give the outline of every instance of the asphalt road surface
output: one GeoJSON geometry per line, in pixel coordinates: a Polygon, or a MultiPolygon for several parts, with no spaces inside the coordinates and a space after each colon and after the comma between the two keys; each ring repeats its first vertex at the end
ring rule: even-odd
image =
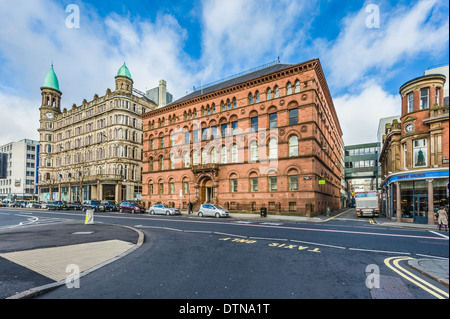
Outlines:
{"type": "MultiPolygon", "coordinates": [[[[132,226],[146,234],[144,244],[134,252],[82,278],[78,289],[70,289],[63,286],[38,297],[43,299],[74,298],[181,299],[368,299],[376,298],[397,299],[436,299],[429,292],[402,277],[386,265],[394,256],[402,267],[406,265],[405,258],[448,258],[448,239],[432,232],[424,230],[384,227],[367,219],[357,220],[351,210],[339,218],[321,223],[234,219],[222,219],[179,216],[158,216],[111,213],[95,214],[95,221],[132,226]],[[374,290],[374,285],[380,284],[387,289],[374,290]]],[[[0,212],[0,230],[12,227],[22,229],[43,223],[56,225],[63,220],[84,220],[83,212],[54,212],[31,210],[1,210],[0,212]]],[[[435,286],[448,292],[448,288],[415,273],[435,286]]]]}

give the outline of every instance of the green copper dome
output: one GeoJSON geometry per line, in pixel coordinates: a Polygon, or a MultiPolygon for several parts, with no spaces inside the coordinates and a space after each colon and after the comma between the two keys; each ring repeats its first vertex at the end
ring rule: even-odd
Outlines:
{"type": "Polygon", "coordinates": [[[124,61],[124,63],[118,71],[116,76],[124,76],[129,78],[132,79],[131,76],[130,72],[125,63],[124,61]]]}
{"type": "Polygon", "coordinates": [[[58,79],[55,73],[53,68],[53,64],[52,64],[50,69],[47,74],[44,81],[43,87],[54,89],[60,91],[58,79]]]}

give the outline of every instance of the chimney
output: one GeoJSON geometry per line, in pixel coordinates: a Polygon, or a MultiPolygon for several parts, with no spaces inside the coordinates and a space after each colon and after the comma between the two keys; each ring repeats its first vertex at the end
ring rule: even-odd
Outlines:
{"type": "Polygon", "coordinates": [[[160,80],[159,83],[158,101],[158,107],[162,107],[166,105],[167,104],[166,99],[166,81],[164,80],[160,80]]]}

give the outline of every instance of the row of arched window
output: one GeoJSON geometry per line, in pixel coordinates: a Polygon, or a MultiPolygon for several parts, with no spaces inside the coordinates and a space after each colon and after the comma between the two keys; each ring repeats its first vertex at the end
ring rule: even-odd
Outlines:
{"type": "MultiPolygon", "coordinates": [[[[217,164],[240,163],[244,162],[243,153],[239,151],[238,145],[234,144],[229,149],[224,145],[221,147],[213,147],[209,149],[203,149],[202,151],[194,150],[191,152],[186,151],[182,155],[182,168],[188,168],[192,166],[211,164],[217,164]]],[[[173,152],[168,159],[167,164],[163,155],[158,156],[158,166],[155,170],[155,159],[152,157],[149,158],[149,171],[175,169],[175,165],[177,160],[173,152]]],[[[265,159],[278,159],[278,141],[274,138],[270,138],[266,146],[267,154],[264,155],[265,159]]],[[[248,162],[257,162],[260,158],[260,146],[256,140],[249,143],[248,152],[248,162]]],[[[298,138],[295,134],[289,137],[288,143],[289,157],[294,157],[299,155],[298,138]]]]}
{"type": "MultiPolygon", "coordinates": [[[[238,108],[237,107],[237,101],[235,97],[220,101],[220,106],[216,106],[215,103],[209,104],[201,107],[201,116],[207,116],[215,114],[220,111],[226,111],[238,108]]],[[[280,97],[280,89],[277,84],[272,88],[267,88],[265,93],[267,101],[280,97]]],[[[300,93],[300,80],[297,79],[293,85],[291,82],[287,82],[286,87],[286,95],[290,95],[294,93],[300,93]]],[[[192,110],[188,110],[184,111],[183,116],[183,120],[187,121],[188,120],[197,119],[197,109],[195,108],[192,110]]],[[[260,92],[256,91],[255,93],[249,93],[248,98],[248,104],[252,105],[252,104],[260,102],[260,92]]],[[[158,127],[162,127],[166,125],[165,116],[157,120],[158,127]]],[[[176,123],[176,115],[169,115],[168,120],[169,125],[176,123]]],[[[154,120],[150,122],[150,129],[155,129],[155,122],[154,120]]]]}
{"type": "MultiPolygon", "coordinates": [[[[266,100],[268,101],[280,97],[280,90],[277,84],[272,88],[267,88],[265,94],[266,92],[266,100]]],[[[300,91],[300,81],[296,80],[293,86],[291,82],[286,83],[286,95],[290,95],[293,93],[299,93],[300,91]]],[[[257,91],[254,93],[249,93],[248,96],[248,104],[251,105],[255,103],[259,103],[260,101],[260,93],[261,92],[257,91]]]]}

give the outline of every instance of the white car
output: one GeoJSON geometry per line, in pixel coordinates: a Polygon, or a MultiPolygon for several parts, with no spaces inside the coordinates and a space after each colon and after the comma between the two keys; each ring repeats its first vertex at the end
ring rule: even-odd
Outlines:
{"type": "Polygon", "coordinates": [[[208,216],[212,216],[217,218],[222,217],[229,217],[229,212],[224,208],[220,205],[216,204],[202,204],[200,207],[198,214],[199,217],[208,216]]]}
{"type": "Polygon", "coordinates": [[[153,215],[155,214],[170,215],[181,215],[181,214],[180,210],[173,208],[170,207],[164,204],[158,204],[149,208],[149,213],[153,215]]]}

